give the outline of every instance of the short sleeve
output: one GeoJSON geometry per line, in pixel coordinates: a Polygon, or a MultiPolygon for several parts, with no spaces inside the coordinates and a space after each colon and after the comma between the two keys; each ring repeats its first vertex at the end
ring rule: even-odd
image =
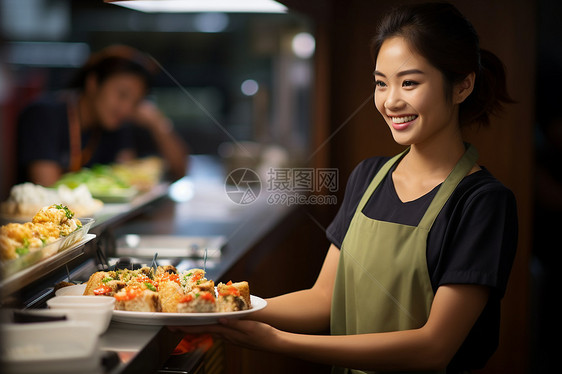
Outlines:
{"type": "Polygon", "coordinates": [[[512,192],[498,183],[471,194],[470,198],[466,201],[459,216],[452,215],[447,229],[455,232],[446,234],[441,255],[433,275],[439,279],[433,279],[432,284],[442,285],[447,284],[477,284],[492,287],[501,298],[505,292],[517,245],[518,227],[515,198],[512,192]]]}

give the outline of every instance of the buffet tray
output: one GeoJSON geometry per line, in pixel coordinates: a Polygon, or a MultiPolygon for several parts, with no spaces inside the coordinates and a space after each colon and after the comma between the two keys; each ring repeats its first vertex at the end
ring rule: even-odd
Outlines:
{"type": "Polygon", "coordinates": [[[31,251],[25,255],[17,259],[8,261],[1,264],[2,280],[0,280],[0,295],[4,296],[25,286],[40,278],[58,267],[63,265],[82,254],[84,245],[97,236],[88,232],[94,221],[93,219],[83,219],[81,228],[67,236],[59,239],[35,251],[31,251]]]}
{"type": "Polygon", "coordinates": [[[2,297],[10,294],[41,278],[50,272],[80,256],[84,251],[84,245],[96,237],[94,234],[86,234],[82,240],[50,257],[36,263],[0,281],[0,294],[2,297]]]}
{"type": "Polygon", "coordinates": [[[210,258],[220,258],[222,249],[226,242],[226,237],[221,235],[213,236],[183,236],[161,235],[146,235],[128,234],[117,238],[116,244],[116,256],[128,256],[144,258],[152,258],[156,252],[159,258],[205,258],[205,254],[210,258]]]}
{"type": "Polygon", "coordinates": [[[29,252],[15,259],[2,262],[0,269],[3,279],[33,265],[45,259],[50,257],[59,252],[71,247],[84,239],[93,224],[94,220],[90,218],[86,218],[81,220],[82,227],[78,229],[66,236],[58,239],[40,248],[30,248],[29,252]]]}

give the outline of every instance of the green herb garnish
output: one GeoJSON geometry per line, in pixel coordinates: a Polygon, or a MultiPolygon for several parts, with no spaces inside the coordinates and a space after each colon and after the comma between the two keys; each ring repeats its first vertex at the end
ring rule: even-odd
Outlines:
{"type": "Polygon", "coordinates": [[[29,251],[29,246],[30,244],[28,239],[24,237],[23,242],[23,246],[19,247],[18,246],[15,250],[17,254],[21,256],[22,255],[27,254],[29,251]]]}
{"type": "Polygon", "coordinates": [[[74,215],[74,214],[68,207],[61,204],[58,204],[54,206],[58,209],[63,209],[65,212],[65,214],[68,219],[72,219],[74,215]]]}
{"type": "Polygon", "coordinates": [[[16,253],[20,256],[24,255],[25,254],[29,253],[29,248],[27,247],[19,247],[15,249],[16,253]]]}
{"type": "Polygon", "coordinates": [[[152,284],[149,282],[144,282],[144,284],[147,288],[148,289],[155,292],[157,291],[153,284],[152,284]]]}

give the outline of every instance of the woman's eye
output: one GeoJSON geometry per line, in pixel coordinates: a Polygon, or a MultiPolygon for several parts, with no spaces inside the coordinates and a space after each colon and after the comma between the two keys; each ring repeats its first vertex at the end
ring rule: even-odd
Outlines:
{"type": "Polygon", "coordinates": [[[403,82],[403,87],[412,87],[417,85],[418,83],[414,81],[408,80],[407,80],[403,82]]]}
{"type": "Polygon", "coordinates": [[[375,80],[375,87],[379,88],[386,87],[386,84],[383,82],[379,80],[375,80]]]}

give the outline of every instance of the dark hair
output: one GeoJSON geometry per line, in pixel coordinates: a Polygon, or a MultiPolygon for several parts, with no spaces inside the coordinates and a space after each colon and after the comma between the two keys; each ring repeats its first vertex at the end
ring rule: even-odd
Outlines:
{"type": "Polygon", "coordinates": [[[404,38],[416,52],[425,58],[442,73],[445,79],[446,96],[450,98],[453,85],[461,81],[472,72],[476,73],[475,84],[472,94],[459,105],[459,122],[461,126],[476,123],[484,125],[489,125],[489,115],[498,113],[502,108],[502,103],[512,103],[506,88],[505,68],[499,58],[489,51],[480,49],[478,36],[473,26],[453,5],[446,3],[427,3],[423,4],[402,5],[393,9],[383,17],[379,25],[371,47],[372,56],[375,62],[383,42],[390,37],[399,36],[404,38]]]}
{"type": "Polygon", "coordinates": [[[85,84],[87,77],[91,74],[95,75],[99,84],[114,75],[124,73],[133,74],[142,79],[148,92],[151,86],[152,75],[156,70],[156,64],[150,60],[148,56],[133,48],[122,45],[113,45],[103,49],[100,51],[91,55],[84,65],[78,70],[70,82],[69,87],[72,88],[84,89],[85,84]]]}

